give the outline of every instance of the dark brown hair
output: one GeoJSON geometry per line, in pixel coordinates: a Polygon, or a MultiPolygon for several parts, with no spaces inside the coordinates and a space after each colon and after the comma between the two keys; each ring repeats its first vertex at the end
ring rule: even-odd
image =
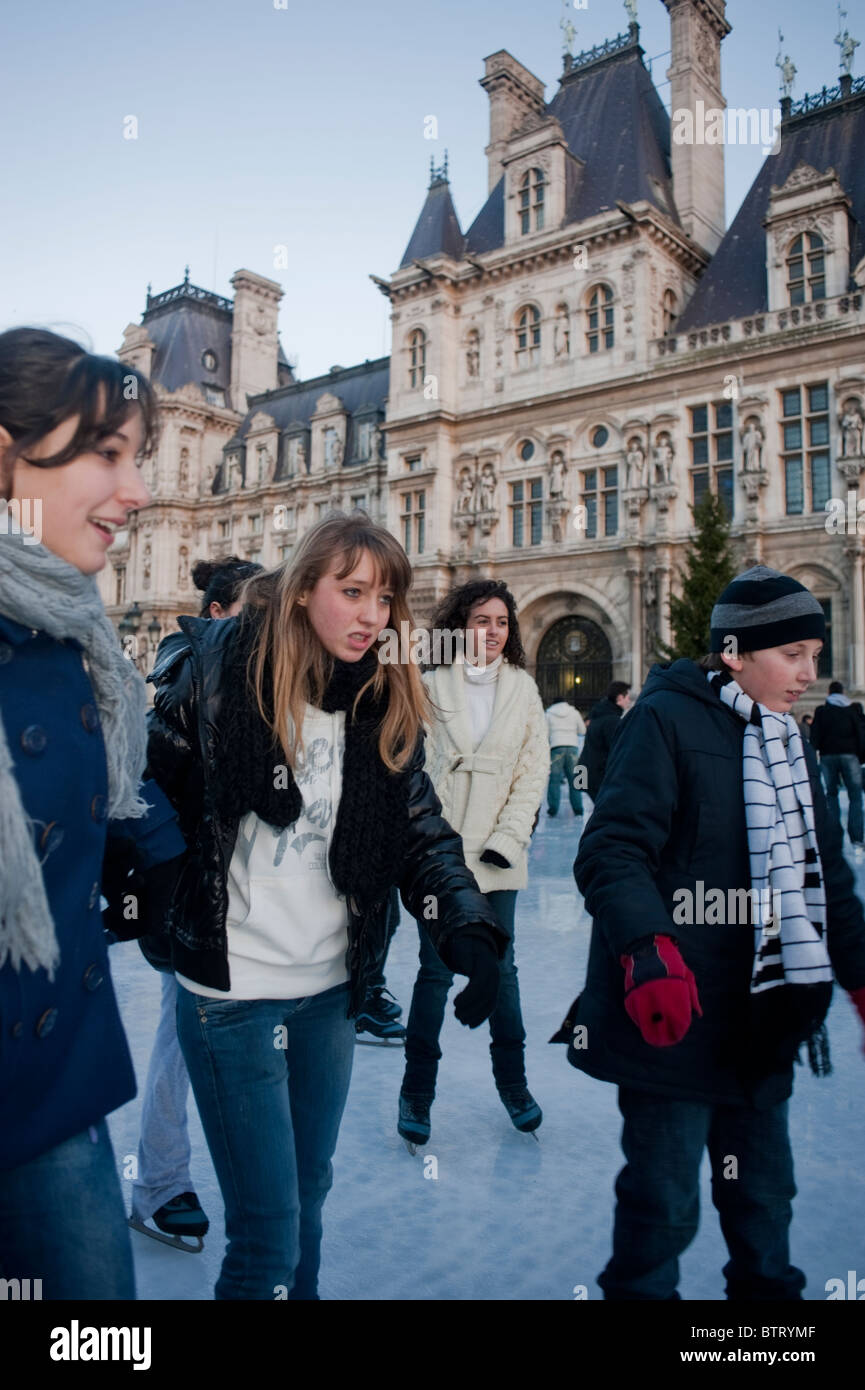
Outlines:
{"type": "Polygon", "coordinates": [[[491,579],[479,579],[470,581],[450,591],[440,603],[435,611],[430,624],[433,629],[448,630],[464,630],[469,619],[470,610],[476,605],[492,598],[499,598],[505,605],[508,612],[508,637],[502,654],[509,664],[524,669],[526,662],[518,621],[515,600],[504,582],[491,579]]]}
{"type": "Polygon", "coordinates": [[[200,616],[209,617],[211,602],[217,602],[223,610],[227,609],[238,599],[242,585],[246,580],[263,571],[264,567],[257,563],[245,560],[237,556],[228,556],[221,560],[209,561],[203,559],[196,562],[192,569],[192,579],[196,588],[204,593],[200,616]]]}
{"type": "Polygon", "coordinates": [[[18,457],[40,468],[58,467],[93,449],[103,440],[117,431],[137,408],[141,413],[144,438],[142,454],[151,453],[157,439],[157,401],[148,379],[131,366],[109,357],[91,354],[75,341],[41,329],[22,327],[0,333],[0,423],[13,439],[4,456],[3,477],[8,483],[12,466],[18,457]],[[30,459],[26,456],[35,444],[71,417],[79,417],[74,435],[64,448],[48,458],[30,459]]]}

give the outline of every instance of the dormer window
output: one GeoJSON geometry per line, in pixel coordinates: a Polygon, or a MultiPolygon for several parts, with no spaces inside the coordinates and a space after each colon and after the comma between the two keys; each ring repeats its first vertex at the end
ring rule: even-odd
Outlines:
{"type": "Polygon", "coordinates": [[[541,337],[541,318],[540,311],[535,305],[529,305],[518,311],[515,328],[515,343],[517,366],[531,365],[539,361],[541,337]]]}
{"type": "Polygon", "coordinates": [[[539,168],[532,168],[526,172],[521,181],[519,191],[520,235],[526,235],[533,231],[541,231],[544,226],[545,182],[543,171],[539,168]]]}
{"type": "Polygon", "coordinates": [[[795,238],[787,253],[787,287],[791,306],[826,298],[825,265],[825,248],[822,236],[815,232],[804,232],[795,238]]]}
{"type": "Polygon", "coordinates": [[[411,389],[417,389],[423,386],[426,367],[426,335],[423,329],[417,328],[410,333],[408,342],[409,348],[409,383],[411,389]]]}
{"type": "Polygon", "coordinates": [[[609,285],[599,285],[590,291],[587,303],[586,315],[587,325],[587,345],[589,353],[593,354],[599,351],[612,349],[614,345],[614,324],[613,291],[609,285]]]}

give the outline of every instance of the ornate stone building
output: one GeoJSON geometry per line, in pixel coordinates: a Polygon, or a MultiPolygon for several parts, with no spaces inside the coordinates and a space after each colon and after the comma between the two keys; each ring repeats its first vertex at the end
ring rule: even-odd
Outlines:
{"type": "MultiPolygon", "coordinates": [[[[112,550],[104,597],[118,621],[134,598],[153,639],[196,603],[188,568],[194,556],[238,552],[274,565],[290,554],[298,535],[332,505],[363,507],[400,537],[415,567],[415,608],[422,619],[449,586],[477,573],[504,578],[517,596],[527,653],[546,700],[575,689],[584,708],[616,677],[640,683],[669,627],[667,603],[691,529],[691,505],[709,488],[725,499],[739,561],[762,561],[798,576],[825,605],[831,631],[822,670],[865,692],[865,579],[855,503],[865,465],[865,172],[865,81],[843,74],[839,85],[795,104],[785,96],[778,149],[769,154],[729,230],[724,229],[724,147],[698,126],[681,143],[643,62],[636,22],[625,34],[566,62],[555,96],[545,103],[543,84],[506,51],[487,57],[481,83],[490,101],[489,197],[470,228],[461,230],[444,167],[436,170],[400,267],[379,286],[392,303],[392,356],[296,382],[275,336],[280,286],[245,270],[236,273],[232,302],[185,284],[149,299],[140,324],[127,329],[120,355],[149,371],[163,400],[165,425],[152,480],[155,499],[112,550]],[[843,520],[827,527],[827,501],[844,499],[843,520]]],[[[722,40],[729,31],[723,0],[663,0],[671,18],[671,110],[725,112],[727,138],[759,137],[759,113],[726,111],[720,85],[722,40]]]]}

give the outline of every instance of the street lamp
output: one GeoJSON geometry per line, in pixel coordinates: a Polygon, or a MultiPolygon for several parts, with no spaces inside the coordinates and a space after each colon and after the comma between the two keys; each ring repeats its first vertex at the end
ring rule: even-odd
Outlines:
{"type": "Polygon", "coordinates": [[[122,640],[124,654],[142,670],[147,666],[151,652],[156,652],[163,627],[154,613],[146,628],[146,634],[140,631],[143,619],[143,614],[138,602],[134,602],[118,623],[118,630],[122,640]]]}

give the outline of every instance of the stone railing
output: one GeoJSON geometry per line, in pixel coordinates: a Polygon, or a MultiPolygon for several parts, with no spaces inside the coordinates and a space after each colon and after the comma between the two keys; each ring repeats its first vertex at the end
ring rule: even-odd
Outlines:
{"type": "Polygon", "coordinates": [[[717,346],[739,342],[753,342],[772,335],[814,324],[830,325],[838,320],[862,315],[863,292],[857,291],[833,298],[771,311],[767,311],[723,323],[676,334],[650,341],[650,361],[655,362],[670,357],[717,346]]]}

